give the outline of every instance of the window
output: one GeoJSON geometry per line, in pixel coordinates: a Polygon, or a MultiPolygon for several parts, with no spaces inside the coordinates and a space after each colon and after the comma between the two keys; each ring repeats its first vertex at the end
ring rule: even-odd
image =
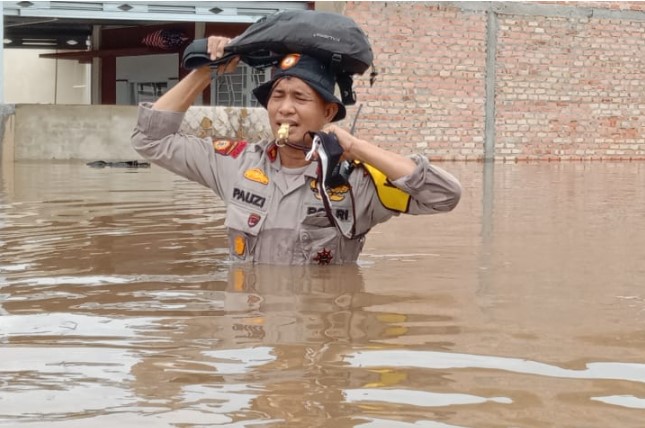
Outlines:
{"type": "Polygon", "coordinates": [[[211,99],[213,105],[237,107],[258,107],[260,105],[252,94],[252,89],[271,79],[271,69],[267,68],[259,70],[242,63],[240,63],[234,72],[221,75],[214,75],[211,86],[211,99]]]}

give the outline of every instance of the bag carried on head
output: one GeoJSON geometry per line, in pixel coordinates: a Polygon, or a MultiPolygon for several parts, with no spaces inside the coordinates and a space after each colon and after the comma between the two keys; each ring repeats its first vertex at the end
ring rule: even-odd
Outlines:
{"type": "Polygon", "coordinates": [[[241,61],[255,68],[264,68],[276,65],[286,54],[299,53],[315,57],[320,61],[329,64],[332,71],[336,74],[343,104],[350,105],[356,102],[352,87],[352,74],[362,74],[371,66],[370,83],[373,85],[376,75],[373,64],[373,53],[367,36],[351,18],[335,13],[305,10],[279,12],[261,19],[249,27],[240,35],[234,38],[224,49],[226,55],[212,62],[207,51],[207,39],[199,39],[192,42],[184,52],[182,64],[185,69],[192,69],[207,65],[214,66],[227,62],[234,56],[239,55],[241,61]]]}

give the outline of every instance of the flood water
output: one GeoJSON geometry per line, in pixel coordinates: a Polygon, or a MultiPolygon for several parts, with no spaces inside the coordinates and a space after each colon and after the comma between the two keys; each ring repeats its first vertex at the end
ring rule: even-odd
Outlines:
{"type": "Polygon", "coordinates": [[[158,169],[94,169],[75,163],[22,163],[2,166],[0,188],[0,425],[14,427],[235,427],[258,426],[303,427],[644,427],[645,419],[645,163],[443,164],[465,185],[462,201],[454,212],[437,216],[396,218],[372,231],[358,266],[320,267],[231,266],[226,261],[222,205],[210,191],[158,169]]]}

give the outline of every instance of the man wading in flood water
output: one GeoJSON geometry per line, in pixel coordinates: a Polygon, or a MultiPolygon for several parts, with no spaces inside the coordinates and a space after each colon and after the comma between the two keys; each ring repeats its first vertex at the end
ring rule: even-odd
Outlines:
{"type": "MultiPolygon", "coordinates": [[[[238,261],[279,264],[332,264],[355,263],[362,249],[366,235],[372,227],[400,213],[415,214],[431,214],[450,211],[457,205],[461,194],[460,184],[452,175],[429,163],[426,157],[419,155],[407,157],[388,151],[355,136],[333,123],[346,117],[345,105],[334,95],[336,78],[327,65],[312,57],[302,54],[285,55],[272,79],[254,90],[254,95],[267,110],[274,139],[251,144],[239,141],[217,141],[178,133],[185,112],[211,81],[211,69],[206,66],[194,70],[153,104],[142,103],[132,142],[138,153],[155,164],[212,189],[227,205],[226,221],[231,259],[238,261]],[[335,136],[343,157],[354,162],[344,181],[322,191],[320,173],[325,170],[307,154],[313,141],[310,131],[335,136]]],[[[222,56],[229,38],[208,37],[208,51],[213,60],[222,56]]],[[[237,59],[219,67],[219,73],[231,72],[237,64],[237,59]]]]}

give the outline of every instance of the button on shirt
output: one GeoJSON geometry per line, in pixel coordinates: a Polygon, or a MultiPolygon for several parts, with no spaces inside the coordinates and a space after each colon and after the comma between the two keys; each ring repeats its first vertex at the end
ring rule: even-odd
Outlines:
{"type": "MultiPolygon", "coordinates": [[[[178,133],[185,113],[152,110],[149,103],[140,104],[137,124],[132,137],[133,148],[142,156],[153,163],[212,189],[227,205],[225,225],[228,231],[230,256],[233,260],[277,264],[338,264],[355,262],[362,250],[366,233],[374,226],[400,213],[384,206],[379,199],[374,183],[365,169],[359,167],[349,176],[349,186],[339,186],[331,191],[333,216],[343,229],[353,229],[352,238],[343,236],[329,218],[317,189],[317,163],[296,170],[282,168],[277,148],[273,141],[263,141],[253,144],[241,142],[219,141],[178,133]]],[[[457,204],[461,193],[460,184],[452,175],[433,165],[424,156],[416,155],[412,158],[418,166],[411,175],[390,182],[411,196],[407,214],[430,214],[449,211],[457,204]]]]}

